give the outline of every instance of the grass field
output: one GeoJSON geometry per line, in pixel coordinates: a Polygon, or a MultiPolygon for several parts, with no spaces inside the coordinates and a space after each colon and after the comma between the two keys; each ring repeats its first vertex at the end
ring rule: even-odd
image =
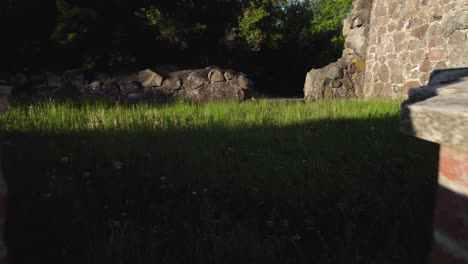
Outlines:
{"type": "Polygon", "coordinates": [[[425,263],[431,238],[433,201],[437,172],[437,146],[400,134],[398,127],[399,102],[371,101],[329,101],[310,103],[271,103],[261,102],[160,105],[82,104],[47,102],[30,105],[16,104],[0,120],[0,125],[5,143],[3,147],[3,168],[9,184],[9,213],[7,236],[12,263],[218,263],[425,263]]]}

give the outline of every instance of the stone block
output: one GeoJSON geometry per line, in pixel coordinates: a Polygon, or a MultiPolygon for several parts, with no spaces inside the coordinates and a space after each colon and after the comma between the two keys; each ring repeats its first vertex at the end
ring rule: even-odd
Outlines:
{"type": "Polygon", "coordinates": [[[379,80],[381,80],[383,82],[388,82],[389,80],[389,74],[388,67],[385,65],[381,65],[379,70],[378,75],[379,80]]]}
{"type": "Polygon", "coordinates": [[[446,38],[444,38],[440,36],[437,36],[430,38],[428,44],[428,48],[430,49],[443,46],[446,42],[446,38]]]}
{"type": "Polygon", "coordinates": [[[424,59],[425,51],[421,49],[420,50],[416,50],[412,52],[411,53],[410,58],[410,62],[413,64],[417,64],[422,63],[420,62],[424,59]]]}
{"type": "Polygon", "coordinates": [[[410,89],[412,89],[416,88],[421,87],[421,83],[422,82],[413,80],[411,81],[407,81],[403,86],[403,93],[405,94],[409,94],[410,89]]]}
{"type": "Polygon", "coordinates": [[[466,44],[467,38],[467,34],[461,31],[455,31],[449,36],[449,40],[448,43],[452,45],[456,45],[460,46],[466,44]]]}
{"type": "Polygon", "coordinates": [[[420,65],[419,70],[419,71],[424,73],[428,73],[432,71],[434,67],[432,63],[428,60],[424,60],[422,64],[420,65]]]}
{"type": "Polygon", "coordinates": [[[441,61],[445,59],[446,57],[446,55],[445,50],[441,49],[432,49],[429,51],[428,58],[431,61],[441,61]]]}
{"type": "Polygon", "coordinates": [[[429,25],[425,25],[418,27],[411,31],[411,35],[419,40],[423,40],[425,38],[429,25]]]}

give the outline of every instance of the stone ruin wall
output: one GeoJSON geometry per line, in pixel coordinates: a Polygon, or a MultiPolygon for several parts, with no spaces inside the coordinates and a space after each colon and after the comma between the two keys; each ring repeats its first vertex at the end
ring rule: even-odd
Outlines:
{"type": "Polygon", "coordinates": [[[433,70],[440,69],[468,67],[468,0],[354,0],[353,9],[344,22],[343,33],[346,38],[343,56],[338,61],[320,69],[313,69],[307,74],[304,89],[305,99],[312,100],[328,98],[343,98],[381,96],[386,98],[403,99],[407,97],[409,89],[426,85],[433,70]]]}
{"type": "Polygon", "coordinates": [[[365,96],[379,95],[389,98],[406,98],[409,89],[426,85],[433,70],[438,69],[468,67],[468,0],[374,0],[372,6],[366,56],[366,67],[364,91],[365,96]]]}

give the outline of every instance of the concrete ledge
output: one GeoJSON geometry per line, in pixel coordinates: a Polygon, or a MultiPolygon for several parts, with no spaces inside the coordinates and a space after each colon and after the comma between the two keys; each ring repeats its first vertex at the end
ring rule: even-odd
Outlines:
{"type": "MultiPolygon", "coordinates": [[[[452,146],[464,151],[468,151],[468,78],[463,78],[456,81],[448,78],[446,82],[439,80],[433,85],[411,90],[409,99],[403,103],[400,118],[400,128],[403,133],[443,145],[447,145],[452,146]]],[[[456,74],[450,74],[451,70],[447,70],[447,76],[457,75],[464,71],[460,69],[456,69],[456,74]]]]}

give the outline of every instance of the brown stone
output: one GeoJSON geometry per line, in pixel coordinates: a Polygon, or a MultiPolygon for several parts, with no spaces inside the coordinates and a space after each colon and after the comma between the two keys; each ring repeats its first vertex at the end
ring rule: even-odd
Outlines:
{"type": "Polygon", "coordinates": [[[444,38],[440,36],[437,36],[433,37],[429,40],[428,47],[430,49],[435,47],[439,47],[443,45],[445,42],[445,38],[444,38]]]}
{"type": "Polygon", "coordinates": [[[386,83],[384,87],[381,95],[386,98],[392,98],[393,93],[393,89],[391,88],[393,88],[391,83],[386,83]]]}
{"type": "Polygon", "coordinates": [[[433,64],[428,60],[424,60],[422,64],[420,65],[419,70],[421,72],[427,73],[432,71],[433,67],[433,64]]]}
{"type": "Polygon", "coordinates": [[[416,38],[420,40],[422,40],[424,39],[428,29],[429,25],[424,25],[412,30],[411,35],[416,38]]]}
{"type": "Polygon", "coordinates": [[[383,35],[383,34],[387,33],[387,29],[385,27],[381,26],[377,31],[377,32],[379,35],[383,35]]]}
{"type": "Polygon", "coordinates": [[[392,59],[394,60],[389,60],[388,63],[389,68],[391,72],[394,72],[402,70],[400,68],[401,64],[398,60],[392,59]]]}
{"type": "Polygon", "coordinates": [[[421,82],[419,81],[408,81],[404,84],[403,88],[403,92],[404,94],[408,94],[409,90],[412,89],[417,88],[421,86],[421,82]]]}
{"type": "Polygon", "coordinates": [[[428,57],[430,61],[440,61],[445,59],[446,57],[445,51],[442,49],[431,49],[429,52],[428,57]]]}

